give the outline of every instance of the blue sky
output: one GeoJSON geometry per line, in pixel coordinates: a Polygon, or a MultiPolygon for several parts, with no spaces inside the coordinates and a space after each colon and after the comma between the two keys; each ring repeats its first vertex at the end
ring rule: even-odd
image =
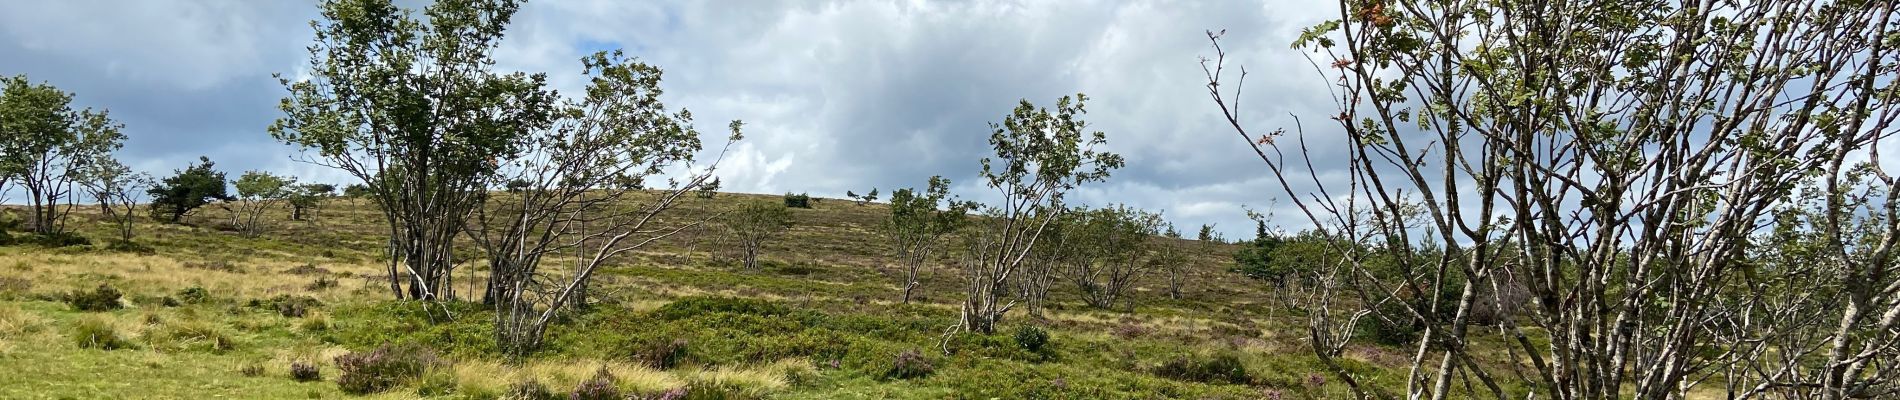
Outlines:
{"type": "MultiPolygon", "coordinates": [[[[803,192],[834,197],[850,191],[921,186],[931,174],[949,177],[963,197],[984,200],[994,197],[973,179],[987,147],[988,122],[999,120],[1021,99],[1048,105],[1060,96],[1081,92],[1090,96],[1088,121],[1109,136],[1109,149],[1126,155],[1129,164],[1106,183],[1080,188],[1072,198],[1090,204],[1124,203],[1164,213],[1185,231],[1210,222],[1231,237],[1252,236],[1241,206],[1268,207],[1279,190],[1268,183],[1264,168],[1224,124],[1206,94],[1197,60],[1210,52],[1204,31],[1227,28],[1229,51],[1250,69],[1248,118],[1260,126],[1288,126],[1288,114],[1328,115],[1324,83],[1288,44],[1301,28],[1325,19],[1329,10],[1290,2],[1028,1],[644,2],[582,0],[529,2],[516,17],[498,54],[499,69],[550,73],[558,90],[578,92],[581,55],[616,47],[664,69],[667,105],[691,110],[710,141],[722,133],[725,120],[746,120],[749,136],[720,169],[727,190],[762,193],[803,192]]],[[[297,75],[306,61],[315,6],[308,1],[128,1],[106,6],[90,2],[20,2],[0,14],[0,74],[24,74],[76,93],[78,106],[110,109],[130,138],[120,157],[135,168],[161,175],[207,154],[225,171],[266,170],[300,176],[306,181],[350,182],[346,174],[291,160],[297,150],[270,139],[265,129],[279,114],[275,107],[283,93],[270,74],[297,75]]]]}

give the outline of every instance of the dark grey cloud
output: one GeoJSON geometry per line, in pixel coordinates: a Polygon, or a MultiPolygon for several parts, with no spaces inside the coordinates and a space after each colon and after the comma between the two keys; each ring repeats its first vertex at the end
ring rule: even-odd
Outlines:
{"type": "MultiPolygon", "coordinates": [[[[709,139],[719,136],[727,119],[747,120],[749,136],[726,161],[721,174],[731,190],[763,192],[807,191],[817,195],[921,185],[930,174],[950,177],[966,198],[992,198],[974,179],[978,159],[987,154],[988,123],[1006,115],[1022,99],[1049,106],[1061,95],[1089,93],[1089,119],[1130,162],[1109,181],[1080,190],[1074,199],[1093,204],[1121,202],[1166,212],[1180,226],[1216,223],[1232,238],[1251,234],[1240,206],[1266,207],[1279,193],[1256,158],[1226,126],[1206,94],[1197,58],[1212,54],[1203,31],[1227,28],[1229,50],[1250,68],[1247,121],[1262,128],[1291,125],[1287,114],[1326,115],[1331,108],[1324,85],[1298,51],[1286,47],[1301,28],[1323,20],[1330,11],[1292,2],[1029,1],[643,2],[587,0],[531,2],[518,16],[497,56],[503,69],[550,72],[561,90],[573,93],[580,85],[578,57],[596,50],[618,48],[665,69],[668,104],[692,110],[709,139]]],[[[270,169],[322,180],[343,181],[341,174],[289,160],[294,151],[265,134],[283,90],[269,76],[279,72],[294,76],[303,64],[315,7],[305,2],[126,2],[104,7],[97,3],[44,2],[13,4],[0,18],[0,74],[24,73],[77,93],[82,106],[110,108],[132,137],[122,155],[130,164],[154,172],[169,171],[203,153],[229,170],[270,169]]]]}

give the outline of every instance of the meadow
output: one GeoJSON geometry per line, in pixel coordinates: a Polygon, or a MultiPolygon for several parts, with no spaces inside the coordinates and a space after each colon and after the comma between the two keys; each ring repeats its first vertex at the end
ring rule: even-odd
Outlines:
{"type": "MultiPolygon", "coordinates": [[[[1085,308],[1071,287],[1057,286],[1041,319],[1013,311],[997,334],[945,333],[956,319],[962,281],[946,255],[927,264],[915,303],[899,305],[901,271],[889,265],[889,248],[876,229],[889,215],[885,205],[822,198],[809,209],[794,209],[796,226],[764,247],[761,269],[743,270],[715,225],[692,229],[616,262],[595,280],[589,307],[564,314],[549,331],[548,347],[521,361],[496,356],[491,312],[478,303],[482,264],[471,247],[455,272],[454,300],[433,304],[394,300],[388,289],[380,213],[367,201],[338,197],[305,221],[291,221],[286,213],[268,215],[263,233],[252,238],[230,229],[226,213],[211,206],[176,226],[140,219],[137,241],[150,249],[109,249],[99,243],[60,247],[26,244],[0,247],[0,371],[0,398],[567,398],[605,389],[633,398],[751,399],[926,398],[1334,398],[1348,395],[1304,345],[1304,318],[1275,306],[1265,284],[1230,272],[1232,245],[1192,246],[1185,296],[1177,300],[1166,297],[1164,277],[1149,274],[1138,283],[1132,311],[1085,308]],[[418,360],[415,368],[367,394],[345,393],[338,359],[378,351],[418,360]],[[83,311],[74,301],[104,289],[122,293],[114,309],[83,311]]],[[[1407,358],[1400,348],[1369,345],[1348,350],[1346,366],[1365,379],[1401,385],[1407,358]]],[[[690,198],[672,218],[695,219],[749,200],[778,201],[778,196],[722,194],[710,199],[690,198]]],[[[106,238],[114,231],[93,211],[80,206],[69,223],[85,237],[106,238]]]]}

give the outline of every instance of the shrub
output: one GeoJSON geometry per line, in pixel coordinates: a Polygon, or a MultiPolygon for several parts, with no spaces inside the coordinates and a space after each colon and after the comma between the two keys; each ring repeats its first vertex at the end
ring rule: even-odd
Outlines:
{"type": "Polygon", "coordinates": [[[538,381],[531,378],[527,378],[510,385],[507,394],[502,398],[512,400],[554,400],[558,398],[544,385],[538,381]]]}
{"type": "Polygon", "coordinates": [[[1159,376],[1179,380],[1209,383],[1222,383],[1245,384],[1250,383],[1251,379],[1238,357],[1232,354],[1223,353],[1209,358],[1178,357],[1163,363],[1154,369],[1153,373],[1159,376]]]}
{"type": "Polygon", "coordinates": [[[1049,339],[1048,333],[1042,329],[1034,326],[1026,325],[1018,328],[1014,335],[1014,339],[1019,346],[1028,351],[1035,353],[1042,354],[1049,339]]]}
{"type": "Polygon", "coordinates": [[[107,246],[104,248],[109,251],[117,252],[141,254],[148,255],[155,254],[156,250],[152,247],[129,240],[116,238],[108,241],[107,246]]]}
{"type": "Polygon", "coordinates": [[[304,288],[310,291],[321,291],[339,286],[340,282],[334,278],[320,276],[304,288]]]}
{"type": "Polygon", "coordinates": [[[1374,310],[1376,314],[1363,319],[1363,323],[1359,324],[1357,335],[1381,344],[1392,345],[1403,345],[1411,343],[1417,339],[1422,329],[1421,322],[1412,316],[1405,306],[1395,300],[1382,303],[1374,310]]]}
{"type": "Polygon", "coordinates": [[[79,348],[92,349],[112,350],[133,348],[133,343],[121,335],[115,327],[105,320],[94,318],[88,318],[76,322],[72,331],[72,336],[79,348]]]}
{"type": "Polygon", "coordinates": [[[193,286],[179,291],[175,298],[185,303],[196,304],[202,303],[209,299],[209,294],[207,290],[199,286],[193,286]]]}
{"type": "Polygon", "coordinates": [[[27,235],[18,239],[18,243],[26,243],[51,248],[90,245],[90,240],[77,234],[69,232],[52,232],[27,235]]]}
{"type": "Polygon", "coordinates": [[[568,397],[569,400],[622,400],[623,396],[618,388],[614,383],[614,378],[605,367],[602,367],[593,377],[580,383],[568,397]]]}
{"type": "Polygon", "coordinates": [[[249,377],[256,377],[264,374],[264,366],[253,361],[252,363],[248,363],[239,368],[239,373],[244,376],[249,377]]]}
{"type": "Polygon", "coordinates": [[[368,352],[355,352],[339,356],[336,360],[336,365],[339,370],[337,382],[342,391],[353,394],[365,394],[382,392],[408,381],[416,379],[435,366],[438,362],[433,352],[425,348],[414,346],[398,346],[384,345],[368,352]]]}
{"type": "Polygon", "coordinates": [[[302,361],[294,361],[289,366],[289,374],[292,379],[301,382],[315,381],[321,379],[320,373],[320,369],[314,364],[302,361]]]}
{"type": "Polygon", "coordinates": [[[65,297],[65,301],[78,311],[107,311],[119,309],[123,307],[121,303],[122,293],[116,289],[106,284],[102,284],[91,291],[73,291],[65,297]]]}
{"type": "Polygon", "coordinates": [[[700,314],[723,313],[764,316],[773,316],[790,314],[790,310],[776,303],[766,300],[743,298],[717,297],[690,297],[675,301],[659,308],[655,311],[655,315],[662,319],[669,320],[678,320],[692,317],[700,314]]]}
{"type": "Polygon", "coordinates": [[[300,318],[307,314],[309,309],[321,306],[321,302],[308,296],[279,295],[267,300],[252,300],[247,304],[252,307],[276,310],[281,316],[292,318],[300,318]]]}
{"type": "Polygon", "coordinates": [[[687,358],[689,342],[683,338],[669,340],[661,339],[652,339],[637,349],[634,358],[642,364],[655,369],[671,369],[680,365],[687,358]]]}
{"type": "Polygon", "coordinates": [[[885,378],[908,379],[925,377],[934,372],[934,368],[922,354],[914,349],[908,349],[898,354],[893,361],[892,366],[886,371],[885,378]]]}
{"type": "Polygon", "coordinates": [[[148,330],[146,337],[147,342],[154,347],[171,350],[203,350],[215,352],[219,352],[231,350],[235,347],[235,343],[227,333],[216,326],[201,322],[174,322],[148,330]]]}
{"type": "Polygon", "coordinates": [[[811,208],[811,199],[807,194],[803,193],[798,194],[786,193],[784,196],[784,206],[790,208],[811,208]]]}

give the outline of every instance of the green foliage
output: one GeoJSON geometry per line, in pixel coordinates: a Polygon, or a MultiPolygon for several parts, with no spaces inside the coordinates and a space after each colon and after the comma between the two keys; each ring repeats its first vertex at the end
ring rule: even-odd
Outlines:
{"type": "Polygon", "coordinates": [[[432,350],[418,346],[400,346],[384,345],[367,352],[354,352],[340,356],[334,361],[339,371],[337,382],[340,389],[347,393],[356,394],[366,394],[382,392],[418,378],[440,363],[432,350]]]}
{"type": "Polygon", "coordinates": [[[303,317],[310,309],[321,306],[321,302],[311,296],[281,294],[269,299],[253,299],[246,304],[251,307],[272,310],[285,317],[294,318],[303,317]]]}
{"type": "Polygon", "coordinates": [[[726,230],[740,244],[745,268],[749,270],[756,270],[758,266],[757,259],[765,242],[777,236],[794,225],[793,215],[787,206],[761,201],[751,201],[728,213],[723,219],[726,230]]]}
{"type": "Polygon", "coordinates": [[[70,335],[78,347],[84,349],[92,349],[111,350],[136,348],[134,344],[119,333],[117,329],[105,320],[97,318],[85,318],[76,321],[72,327],[70,335]]]}
{"type": "Polygon", "coordinates": [[[153,217],[176,223],[192,211],[215,201],[226,201],[235,199],[227,193],[226,174],[213,169],[215,165],[209,158],[200,156],[198,163],[181,170],[176,170],[173,176],[165,178],[148,190],[151,200],[151,208],[153,217]]]}
{"type": "Polygon", "coordinates": [[[119,238],[109,239],[105,248],[109,251],[127,253],[142,254],[146,255],[155,254],[156,249],[150,246],[131,240],[119,238]]]}
{"type": "Polygon", "coordinates": [[[1045,354],[1048,349],[1046,347],[1050,338],[1048,333],[1044,330],[1038,327],[1031,325],[1025,325],[1017,329],[1013,337],[1018,346],[1032,353],[1045,354]]]}
{"type": "Polygon", "coordinates": [[[292,220],[303,220],[310,211],[319,207],[323,201],[334,195],[336,189],[335,185],[320,183],[309,183],[290,187],[287,191],[285,198],[292,209],[292,220]]]}
{"type": "Polygon", "coordinates": [[[210,297],[209,292],[201,286],[192,286],[181,290],[176,294],[176,298],[186,303],[193,304],[200,304],[206,302],[210,297]]]}
{"type": "Polygon", "coordinates": [[[87,180],[88,165],[111,159],[110,153],[122,147],[125,137],[121,131],[124,127],[110,119],[106,111],[74,110],[71,106],[73,95],[46,83],[33,84],[23,74],[11,77],[0,77],[0,185],[12,183],[25,188],[32,231],[39,234],[61,233],[65,231],[64,218],[75,201],[72,183],[87,180]]]}
{"type": "Polygon", "coordinates": [[[348,184],[342,190],[342,195],[346,197],[355,198],[362,198],[370,196],[370,191],[367,185],[359,184],[348,184]]]}
{"type": "Polygon", "coordinates": [[[721,180],[717,177],[713,177],[713,178],[704,182],[696,190],[695,195],[697,198],[708,199],[714,198],[721,186],[721,180]]]}
{"type": "Polygon", "coordinates": [[[74,310],[94,312],[116,310],[123,307],[121,301],[122,293],[108,284],[101,284],[90,291],[77,290],[67,294],[64,299],[74,310]]]}
{"type": "Polygon", "coordinates": [[[506,394],[503,398],[511,400],[557,400],[561,398],[552,392],[552,391],[539,381],[531,377],[528,377],[511,384],[508,389],[506,394]]]}
{"type": "Polygon", "coordinates": [[[91,241],[85,237],[73,232],[58,231],[56,232],[34,233],[13,238],[14,243],[21,244],[26,244],[49,248],[55,248],[90,245],[91,241]]]}
{"type": "Polygon", "coordinates": [[[1249,384],[1251,377],[1237,356],[1226,352],[1209,357],[1196,357],[1182,356],[1171,359],[1155,367],[1153,373],[1159,376],[1180,380],[1211,383],[1249,384]]]}
{"type": "Polygon", "coordinates": [[[810,196],[804,193],[794,194],[788,192],[783,197],[783,206],[789,208],[803,208],[807,209],[811,208],[811,200],[810,196]]]}

